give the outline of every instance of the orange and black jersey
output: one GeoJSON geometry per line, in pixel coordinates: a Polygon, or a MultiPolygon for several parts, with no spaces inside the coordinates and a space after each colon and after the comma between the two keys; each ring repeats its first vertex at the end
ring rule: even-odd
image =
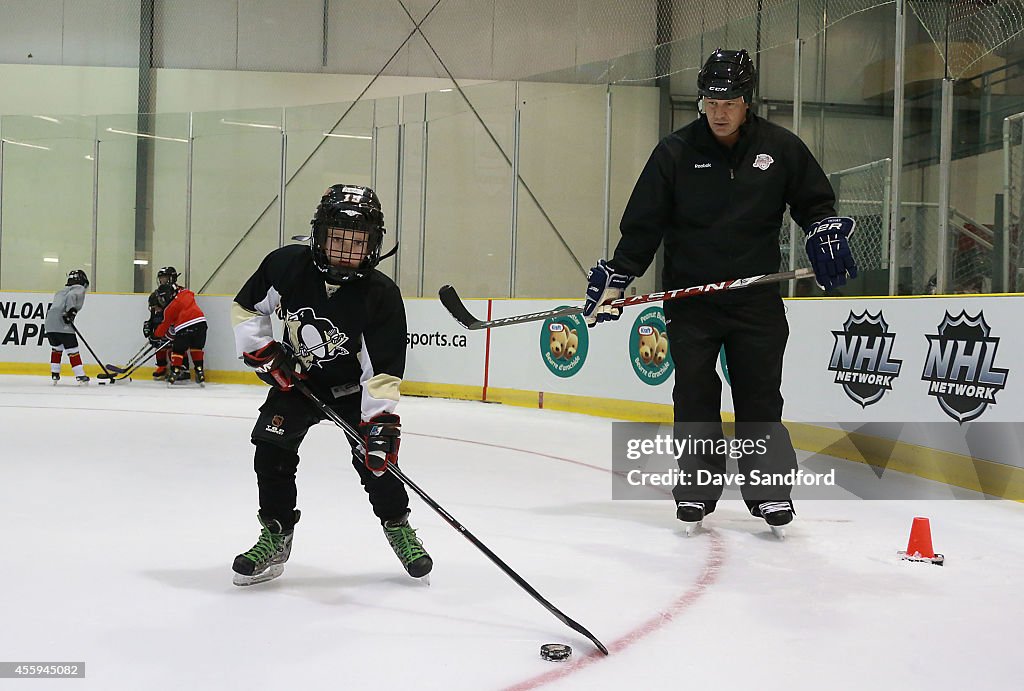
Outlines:
{"type": "Polygon", "coordinates": [[[315,266],[310,249],[303,245],[288,245],[270,253],[236,295],[232,313],[237,353],[255,352],[274,339],[270,315],[277,313],[284,323],[284,340],[313,386],[321,390],[362,392],[362,419],[367,419],[381,412],[393,412],[399,397],[398,389],[404,373],[406,353],[406,317],[403,300],[396,284],[383,273],[373,269],[365,278],[336,285],[325,283],[324,276],[315,266]]]}
{"type": "Polygon", "coordinates": [[[164,309],[162,322],[154,328],[154,337],[161,338],[166,336],[172,327],[171,335],[193,325],[207,321],[205,315],[196,303],[194,293],[186,288],[180,288],[173,300],[164,309]]]}

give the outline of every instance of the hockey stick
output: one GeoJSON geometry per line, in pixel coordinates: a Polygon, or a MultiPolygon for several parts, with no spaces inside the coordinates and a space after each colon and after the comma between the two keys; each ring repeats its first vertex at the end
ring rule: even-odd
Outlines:
{"type": "MultiPolygon", "coordinates": [[[[387,469],[414,492],[444,520],[482,552],[509,577],[564,624],[589,639],[603,654],[608,655],[608,650],[597,638],[581,625],[566,615],[542,596],[510,567],[418,486],[407,477],[395,464],[389,463],[387,469]]],[[[348,437],[357,444],[360,450],[364,449],[362,436],[336,412],[323,403],[318,396],[301,381],[294,381],[294,386],[312,402],[320,411],[345,432],[348,437]]]]}
{"type": "Polygon", "coordinates": [[[149,354],[148,349],[154,347],[148,341],[133,355],[123,367],[120,367],[108,364],[108,369],[116,374],[122,373],[133,368],[136,363],[137,359],[148,357],[149,354]]]}
{"type": "Polygon", "coordinates": [[[102,361],[98,357],[89,345],[85,338],[77,328],[73,322],[70,322],[69,324],[78,337],[86,347],[97,363],[106,375],[108,379],[113,379],[113,375],[111,375],[102,361]]]}
{"type": "MultiPolygon", "coordinates": [[[[625,307],[659,301],[667,301],[720,291],[732,290],[802,278],[812,277],[815,273],[809,267],[796,270],[724,281],[668,291],[659,291],[637,296],[619,298],[605,303],[613,307],[625,307]]],[[[487,320],[479,320],[468,310],[452,285],[445,285],[439,291],[439,299],[455,320],[469,330],[478,330],[580,314],[584,311],[582,307],[560,307],[554,309],[487,320]]]]}
{"type": "Polygon", "coordinates": [[[160,345],[159,347],[150,347],[153,349],[146,353],[144,357],[134,364],[131,368],[124,371],[111,378],[110,381],[113,382],[120,381],[127,378],[143,365],[160,350],[165,347],[171,342],[170,339],[165,339],[160,345]]]}

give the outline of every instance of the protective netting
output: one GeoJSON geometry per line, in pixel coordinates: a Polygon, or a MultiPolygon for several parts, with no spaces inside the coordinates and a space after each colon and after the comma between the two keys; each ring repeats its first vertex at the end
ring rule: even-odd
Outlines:
{"type": "Polygon", "coordinates": [[[959,79],[972,75],[984,58],[1011,42],[1024,28],[1024,3],[1017,0],[908,0],[908,5],[929,35],[944,63],[949,77],[959,79]]]}
{"type": "MultiPolygon", "coordinates": [[[[1006,271],[1008,282],[1007,291],[1019,291],[1024,289],[1024,245],[1021,241],[1021,230],[1024,223],[1024,111],[1007,118],[1004,123],[1003,178],[1004,187],[1003,210],[1003,222],[1007,230],[1006,236],[1009,240],[1006,271]]],[[[999,265],[998,270],[1002,271],[1003,267],[999,265]]]]}

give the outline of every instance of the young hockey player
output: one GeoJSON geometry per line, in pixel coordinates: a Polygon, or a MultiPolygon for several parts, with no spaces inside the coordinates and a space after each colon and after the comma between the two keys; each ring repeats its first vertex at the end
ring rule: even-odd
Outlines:
{"type": "Polygon", "coordinates": [[[85,294],[89,285],[89,280],[84,270],[76,269],[68,273],[66,285],[54,294],[52,303],[45,316],[44,328],[51,347],[51,378],[55,385],[60,379],[62,353],[66,352],[77,382],[86,385],[90,379],[85,373],[80,354],[78,339],[72,325],[78,313],[84,306],[85,294]]]}
{"type": "MultiPolygon", "coordinates": [[[[700,118],[661,140],[638,179],[620,223],[621,237],[611,261],[602,260],[590,271],[584,313],[589,325],[619,317],[622,311],[602,304],[621,295],[633,278],[645,272],[663,241],[665,246],[663,281],[666,290],[780,271],[781,259],[779,236],[785,206],[806,233],[805,246],[818,283],[827,290],[842,284],[857,271],[847,240],[855,227],[852,219],[835,217],[835,196],[827,177],[804,143],[793,133],[757,117],[750,108],[757,77],[754,64],[745,50],[715,50],[697,76],[700,118]]],[[[665,302],[669,344],[676,365],[673,395],[676,435],[701,441],[697,449],[721,449],[721,382],[715,367],[723,344],[728,362],[738,439],[763,442],[764,455],[749,453],[738,461],[741,474],[755,469],[780,474],[796,468],[796,456],[787,430],[781,423],[783,403],[781,388],[783,357],[789,330],[777,284],[665,302]]],[[[725,486],[720,482],[699,482],[700,478],[722,478],[726,459],[721,453],[690,453],[679,458],[679,466],[692,480],[674,487],[678,519],[688,524],[688,532],[714,510],[725,486]]],[[[748,482],[741,490],[751,515],[764,519],[778,535],[794,516],[790,487],[759,488],[748,482]]]]}
{"type": "Polygon", "coordinates": [[[163,319],[153,330],[153,337],[157,339],[171,338],[171,365],[167,372],[166,379],[170,386],[182,379],[184,357],[186,352],[190,354],[194,365],[195,381],[201,385],[205,383],[204,352],[208,328],[204,314],[197,304],[193,292],[172,283],[164,283],[155,290],[155,301],[163,311],[163,319]]]}
{"type": "MultiPolygon", "coordinates": [[[[163,340],[154,337],[154,331],[163,319],[163,310],[159,305],[156,299],[156,289],[149,295],[149,303],[150,317],[143,324],[143,334],[154,347],[159,347],[163,340]]],[[[157,380],[166,379],[171,352],[171,345],[158,349],[155,354],[156,364],[152,377],[157,380]]],[[[158,270],[158,286],[168,284],[178,286],[179,274],[173,266],[166,266],[158,270]]],[[[191,379],[191,373],[189,369],[189,358],[186,352],[182,360],[182,369],[178,376],[178,381],[186,381],[191,379]]]]}
{"type": "Polygon", "coordinates": [[[325,417],[292,383],[298,377],[330,407],[362,433],[364,446],[374,458],[359,453],[354,443],[352,462],[391,547],[410,576],[421,577],[430,573],[433,563],[409,522],[409,499],[403,483],[385,470],[370,470],[388,462],[396,463],[400,438],[400,419],[396,411],[406,355],[406,319],[403,299],[396,284],[377,269],[385,228],[380,202],[372,188],[337,184],[327,190],[315,212],[309,246],[289,245],[271,252],[236,295],[233,316],[236,347],[240,357],[271,387],[251,435],[259,494],[260,537],[253,547],[233,560],[234,584],[247,586],[280,576],[291,551],[294,527],[301,515],[296,506],[296,470],[299,462],[298,449],[309,428],[325,417]],[[271,317],[276,312],[284,322],[283,344],[274,340],[271,317]]]}

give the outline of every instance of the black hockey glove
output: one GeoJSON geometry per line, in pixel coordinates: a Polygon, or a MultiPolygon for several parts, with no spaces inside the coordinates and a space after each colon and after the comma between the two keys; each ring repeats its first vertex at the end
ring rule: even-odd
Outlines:
{"type": "Polygon", "coordinates": [[[822,289],[826,291],[845,284],[848,275],[850,279],[857,277],[857,268],[849,244],[849,238],[853,235],[856,225],[854,219],[846,217],[828,217],[812,225],[807,234],[805,248],[817,282],[822,289]]]}
{"type": "Polygon", "coordinates": [[[143,329],[142,329],[144,336],[148,339],[152,339],[153,335],[153,326],[150,320],[146,320],[143,324],[143,329]]]}
{"type": "Polygon", "coordinates": [[[625,289],[631,284],[635,277],[625,274],[619,273],[609,265],[607,261],[602,259],[588,272],[588,284],[583,315],[589,328],[603,321],[617,320],[621,315],[621,308],[614,308],[603,305],[608,301],[621,298],[625,289]]]}
{"type": "Polygon", "coordinates": [[[246,365],[255,369],[258,377],[266,383],[283,391],[289,391],[293,386],[293,379],[302,377],[295,370],[295,361],[292,355],[285,351],[281,344],[273,340],[253,353],[243,353],[242,359],[246,365]]]}
{"type": "Polygon", "coordinates": [[[149,337],[148,341],[151,346],[155,349],[159,350],[170,344],[165,342],[165,339],[162,339],[153,337],[149,337]]]}
{"type": "Polygon", "coordinates": [[[77,315],[77,309],[71,308],[62,315],[62,319],[65,324],[72,325],[77,315]]]}
{"type": "Polygon", "coordinates": [[[374,475],[379,477],[386,471],[388,463],[397,464],[398,454],[400,443],[400,418],[397,414],[387,413],[381,413],[376,415],[369,420],[360,423],[359,430],[362,435],[366,452],[364,458],[365,465],[374,475]]]}

